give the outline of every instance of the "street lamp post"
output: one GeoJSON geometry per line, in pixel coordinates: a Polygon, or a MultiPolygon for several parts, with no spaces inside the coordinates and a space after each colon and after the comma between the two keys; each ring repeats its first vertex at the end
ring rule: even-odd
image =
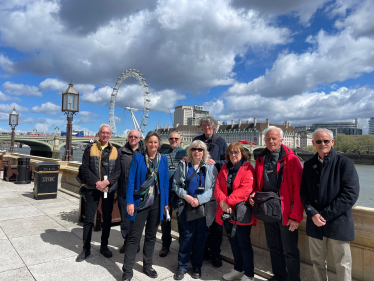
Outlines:
{"type": "Polygon", "coordinates": [[[13,110],[9,115],[9,125],[10,125],[12,129],[11,136],[11,143],[9,152],[13,153],[14,152],[15,152],[14,146],[15,138],[15,128],[18,124],[19,115],[16,111],[15,106],[13,110]]]}
{"type": "Polygon", "coordinates": [[[60,128],[56,126],[55,129],[56,133],[55,136],[57,136],[59,129],[60,128]]]}
{"type": "Polygon", "coordinates": [[[35,136],[37,132],[37,129],[35,128],[33,130],[35,136]]]}
{"type": "Polygon", "coordinates": [[[72,127],[73,115],[79,112],[79,92],[76,91],[73,86],[72,82],[70,82],[69,86],[66,90],[66,91],[62,93],[62,112],[64,112],[67,116],[66,138],[65,153],[62,160],[65,161],[74,161],[72,153],[71,155],[72,139],[72,127]]]}

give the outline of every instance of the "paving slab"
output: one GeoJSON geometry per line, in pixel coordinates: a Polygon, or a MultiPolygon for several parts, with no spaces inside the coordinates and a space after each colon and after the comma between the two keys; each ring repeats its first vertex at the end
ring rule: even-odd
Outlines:
{"type": "Polygon", "coordinates": [[[14,207],[19,206],[29,205],[31,204],[22,198],[20,197],[12,197],[10,198],[0,198],[0,208],[14,207]]]}
{"type": "Polygon", "coordinates": [[[44,213],[39,210],[35,207],[31,205],[25,205],[27,206],[18,207],[20,206],[14,207],[2,208],[0,214],[0,221],[2,220],[6,220],[22,218],[29,217],[44,215],[44,213]]]}
{"type": "Polygon", "coordinates": [[[112,280],[121,280],[122,272],[114,263],[107,259],[97,256],[97,257],[88,259],[82,262],[76,262],[75,258],[69,258],[32,266],[28,267],[36,280],[41,281],[64,281],[68,280],[71,281],[94,280],[103,280],[107,281],[112,280]]]}
{"type": "Polygon", "coordinates": [[[7,237],[3,231],[1,227],[0,229],[0,239],[7,239],[7,237]]]}
{"type": "Polygon", "coordinates": [[[72,202],[64,198],[56,197],[58,198],[44,199],[40,199],[38,200],[34,198],[34,194],[32,192],[31,194],[27,193],[22,193],[23,199],[30,203],[37,206],[45,204],[68,203],[72,203],[72,202]]]}
{"type": "Polygon", "coordinates": [[[51,218],[46,215],[41,215],[43,216],[39,216],[17,219],[0,221],[0,225],[5,233],[9,238],[13,238],[27,236],[49,232],[60,231],[65,231],[66,229],[51,218]]]}
{"type": "Polygon", "coordinates": [[[24,267],[25,265],[21,258],[20,257],[17,252],[8,239],[1,239],[0,242],[0,273],[2,272],[24,267]]]}
{"type": "Polygon", "coordinates": [[[78,207],[80,207],[75,204],[67,201],[65,202],[60,202],[54,203],[54,202],[37,205],[36,208],[37,208],[41,211],[46,214],[56,214],[64,212],[69,211],[76,209],[78,209],[78,207]]]}
{"type": "Polygon", "coordinates": [[[0,273],[0,280],[9,281],[35,281],[30,272],[26,267],[23,267],[18,269],[7,271],[0,273]]]}
{"type": "MultiPolygon", "coordinates": [[[[49,217],[56,221],[58,223],[66,228],[66,229],[71,230],[75,228],[82,228],[83,226],[83,222],[79,222],[78,219],[79,210],[77,209],[72,209],[74,210],[61,212],[57,214],[50,214],[49,217]]],[[[83,235],[79,235],[80,238],[83,235]]]]}
{"type": "Polygon", "coordinates": [[[8,189],[5,189],[1,190],[0,194],[0,198],[18,198],[19,196],[15,193],[8,189]]]}
{"type": "Polygon", "coordinates": [[[58,260],[70,257],[76,257],[81,252],[82,244],[82,240],[77,237],[69,231],[54,231],[52,232],[48,232],[38,235],[10,238],[10,240],[21,257],[27,266],[58,260]]]}

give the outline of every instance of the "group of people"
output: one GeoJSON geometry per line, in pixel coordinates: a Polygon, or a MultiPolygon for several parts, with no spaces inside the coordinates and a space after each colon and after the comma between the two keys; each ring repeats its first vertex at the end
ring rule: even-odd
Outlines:
{"type": "Polygon", "coordinates": [[[178,221],[179,243],[178,261],[174,279],[181,281],[192,263],[192,278],[197,279],[201,277],[201,270],[204,257],[209,258],[215,267],[223,266],[220,253],[224,228],[230,243],[235,263],[234,268],[221,277],[225,280],[254,280],[254,256],[251,241],[251,228],[258,223],[253,213],[245,222],[237,221],[235,214],[241,210],[253,211],[256,207],[257,195],[268,192],[276,194],[281,202],[279,219],[275,221],[264,221],[266,239],[269,250],[274,277],[268,280],[300,280],[300,256],[298,246],[298,228],[306,213],[306,233],[309,237],[309,245],[315,280],[327,280],[327,241],[331,243],[338,280],[351,281],[351,264],[350,241],[354,240],[352,209],[359,195],[359,182],[357,173],[351,160],[335,152],[333,148],[334,141],[332,131],[318,128],[313,134],[313,144],[317,152],[314,157],[302,164],[292,150],[283,144],[283,130],[271,125],[265,131],[265,149],[257,156],[255,168],[249,163],[249,156],[241,143],[233,142],[228,146],[223,138],[214,133],[218,125],[215,119],[209,116],[201,119],[200,124],[203,134],[194,139],[187,150],[180,148],[181,138],[178,132],[172,131],[169,136],[170,148],[160,155],[161,137],[156,131],[150,131],[142,142],[138,130],[130,131],[127,144],[118,150],[109,141],[111,134],[109,125],[104,124],[99,127],[99,141],[86,149],[83,156],[80,177],[86,188],[86,211],[83,230],[83,251],[76,257],[78,262],[85,260],[90,254],[91,233],[97,207],[101,198],[103,220],[100,253],[109,259],[113,255],[108,246],[113,205],[116,192],[121,218],[121,231],[124,241],[119,250],[124,256],[122,280],[132,280],[136,254],[140,249],[140,241],[144,229],[143,272],[151,278],[158,278],[157,272],[152,266],[157,230],[161,221],[162,237],[162,248],[158,256],[167,257],[171,243],[171,212],[175,212],[178,221]]]}

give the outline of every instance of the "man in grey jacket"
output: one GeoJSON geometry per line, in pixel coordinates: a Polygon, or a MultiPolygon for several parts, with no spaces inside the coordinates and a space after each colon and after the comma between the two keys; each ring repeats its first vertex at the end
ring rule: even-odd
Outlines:
{"type": "Polygon", "coordinates": [[[126,209],[126,199],[127,181],[133,156],[137,153],[144,152],[143,144],[140,140],[140,134],[138,130],[134,129],[129,132],[128,137],[128,141],[123,147],[119,149],[118,154],[120,161],[120,167],[118,167],[121,172],[119,179],[117,195],[119,209],[121,216],[121,233],[124,239],[124,244],[120,247],[119,252],[124,254],[125,250],[125,245],[127,236],[130,229],[130,222],[127,218],[126,209]]]}

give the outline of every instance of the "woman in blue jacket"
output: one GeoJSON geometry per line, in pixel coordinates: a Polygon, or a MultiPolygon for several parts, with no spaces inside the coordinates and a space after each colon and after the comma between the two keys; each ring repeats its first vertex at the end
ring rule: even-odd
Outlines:
{"type": "Polygon", "coordinates": [[[146,221],[145,234],[145,238],[143,250],[143,272],[151,278],[157,278],[157,273],[152,267],[153,263],[152,259],[156,240],[156,234],[160,221],[163,217],[164,210],[168,208],[168,192],[169,188],[168,171],[168,162],[166,157],[162,155],[157,151],[161,143],[161,137],[156,131],[150,131],[145,138],[146,152],[134,155],[131,165],[127,185],[127,194],[126,198],[127,210],[127,215],[130,222],[130,230],[126,244],[122,280],[131,280],[133,273],[133,268],[138,247],[146,221]]]}

